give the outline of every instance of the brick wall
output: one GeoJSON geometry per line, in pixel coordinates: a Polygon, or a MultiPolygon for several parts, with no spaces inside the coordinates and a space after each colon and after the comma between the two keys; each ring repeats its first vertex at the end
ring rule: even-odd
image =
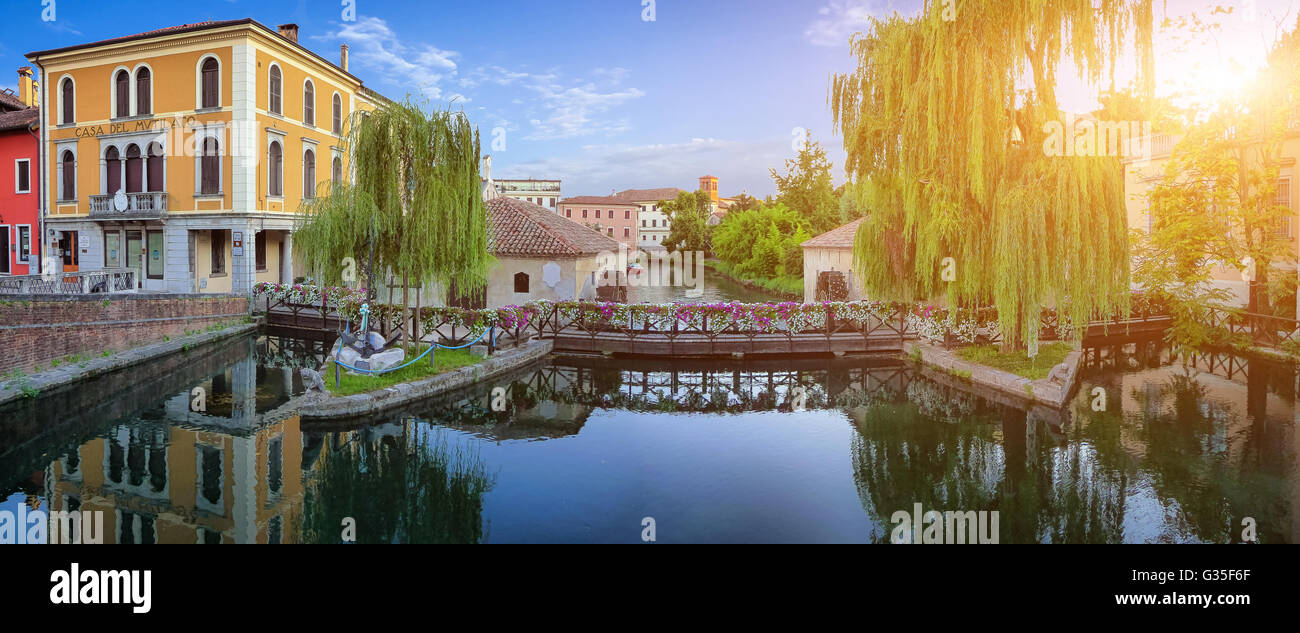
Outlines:
{"type": "Polygon", "coordinates": [[[53,361],[77,355],[100,356],[106,351],[117,352],[141,345],[184,336],[188,332],[203,331],[214,325],[241,322],[249,311],[249,298],[237,295],[120,294],[116,295],[0,295],[0,375],[18,369],[31,374],[34,368],[49,369],[53,361]]]}

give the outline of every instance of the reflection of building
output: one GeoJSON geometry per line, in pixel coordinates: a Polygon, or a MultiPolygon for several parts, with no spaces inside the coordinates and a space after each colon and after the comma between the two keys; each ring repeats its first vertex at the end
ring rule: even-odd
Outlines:
{"type": "Polygon", "coordinates": [[[356,111],[370,110],[380,99],[348,71],[346,45],[336,65],[299,44],[297,25],[285,24],[275,31],[249,18],[182,25],[109,40],[31,53],[27,57],[39,68],[47,96],[42,102],[43,159],[41,204],[47,225],[42,239],[62,252],[61,271],[136,268],[140,288],[173,292],[247,292],[256,281],[291,281],[295,275],[290,234],[301,203],[315,196],[322,185],[344,179],[349,172],[342,146],[347,119],[356,111]]]}
{"type": "Polygon", "coordinates": [[[809,302],[826,299],[835,300],[857,300],[865,298],[865,293],[853,270],[853,246],[857,230],[863,219],[857,219],[802,243],[803,259],[804,301],[809,302]],[[835,296],[834,288],[843,288],[844,297],[835,296]]]}
{"type": "Polygon", "coordinates": [[[283,408],[300,385],[295,369],[264,367],[251,353],[220,372],[68,452],[47,466],[46,489],[52,510],[104,511],[104,543],[275,543],[292,541],[303,500],[302,469],[312,465],[317,447],[310,447],[300,434],[298,418],[283,408]]]}
{"type": "Polygon", "coordinates": [[[637,246],[639,206],[633,202],[612,196],[581,196],[564,199],[559,202],[558,214],[567,219],[588,227],[633,249],[637,246]]]}
{"type": "Polygon", "coordinates": [[[531,300],[569,300],[582,297],[594,298],[596,273],[599,268],[597,254],[616,252],[620,245],[617,241],[554,213],[543,207],[500,195],[487,201],[489,220],[489,250],[497,261],[489,274],[486,301],[487,306],[520,305],[531,300]]]}
{"type": "Polygon", "coordinates": [[[304,448],[296,416],[241,435],[142,421],[118,426],[105,437],[93,439],[50,464],[48,475],[51,510],[104,511],[104,543],[279,543],[293,540],[303,498],[302,469],[304,448]]]}

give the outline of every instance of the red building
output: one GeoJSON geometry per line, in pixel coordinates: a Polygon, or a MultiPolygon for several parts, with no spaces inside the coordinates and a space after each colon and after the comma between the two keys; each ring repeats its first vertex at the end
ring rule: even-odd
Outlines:
{"type": "Polygon", "coordinates": [[[17,94],[9,90],[0,91],[0,276],[35,274],[40,272],[39,252],[40,246],[38,204],[40,189],[38,150],[39,146],[39,131],[37,100],[37,83],[33,81],[31,68],[19,68],[19,90],[17,94]]]}
{"type": "Polygon", "coordinates": [[[639,206],[633,202],[611,196],[579,196],[560,200],[556,213],[561,216],[588,227],[620,242],[631,250],[637,249],[639,206]]]}

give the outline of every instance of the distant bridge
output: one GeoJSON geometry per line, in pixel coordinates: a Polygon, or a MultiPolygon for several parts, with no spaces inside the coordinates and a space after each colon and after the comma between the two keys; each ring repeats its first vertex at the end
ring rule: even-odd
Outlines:
{"type": "MultiPolygon", "coordinates": [[[[789,328],[784,322],[774,325],[741,325],[739,319],[711,317],[707,314],[684,320],[672,314],[609,316],[592,307],[585,309],[563,309],[559,304],[541,305],[526,323],[512,328],[492,327],[487,342],[491,351],[500,346],[511,346],[532,338],[553,339],[556,352],[566,353],[668,358],[700,358],[770,356],[830,356],[901,353],[907,341],[919,338],[904,306],[884,310],[880,315],[856,320],[835,317],[830,307],[813,306],[828,312],[811,325],[789,328]]],[[[425,340],[434,334],[443,344],[458,345],[470,342],[478,335],[463,323],[465,313],[455,309],[381,306],[371,313],[375,329],[383,334],[404,329],[425,340]]],[[[267,300],[257,306],[275,333],[329,341],[342,326],[338,313],[327,304],[307,305],[267,300]]],[[[1130,319],[1092,322],[1083,333],[1083,346],[1105,346],[1161,335],[1171,323],[1167,314],[1139,314],[1130,319]]],[[[1040,328],[1042,340],[1058,340],[1063,337],[1054,316],[1045,316],[1040,328]]],[[[981,342],[996,343],[1001,339],[995,327],[979,332],[981,342]]],[[[960,344],[948,334],[945,347],[960,344]]]]}

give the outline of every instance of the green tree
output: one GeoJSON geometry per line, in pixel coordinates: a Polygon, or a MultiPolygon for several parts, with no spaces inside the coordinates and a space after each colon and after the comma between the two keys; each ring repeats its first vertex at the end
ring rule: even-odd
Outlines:
{"type": "Polygon", "coordinates": [[[1150,233],[1134,232],[1135,278],[1149,293],[1168,302],[1175,318],[1167,337],[1178,346],[1194,349],[1223,337],[1209,325],[1208,310],[1233,303],[1231,292],[1214,283],[1214,268],[1224,264],[1241,270],[1249,285],[1248,311],[1292,315],[1294,310],[1295,252],[1286,229],[1293,213],[1286,198],[1290,191],[1279,191],[1279,170],[1300,83],[1295,69],[1300,61],[1300,42],[1294,29],[1280,39],[1251,90],[1241,98],[1227,99],[1194,113],[1195,121],[1173,150],[1160,183],[1150,190],[1147,202],[1152,221],[1150,233]]]}
{"type": "Polygon", "coordinates": [[[692,251],[711,252],[707,221],[712,209],[710,196],[702,190],[694,192],[679,192],[675,199],[660,201],[659,206],[669,218],[670,224],[669,234],[662,243],[668,251],[692,251]]]}
{"type": "Polygon", "coordinates": [[[855,245],[855,268],[868,293],[875,298],[909,301],[928,298],[945,290],[950,304],[970,307],[994,304],[1007,346],[1036,348],[1041,307],[1063,304],[1074,323],[1129,311],[1129,252],[1122,178],[1118,156],[1052,156],[1052,124],[1064,120],[1056,100],[1056,72],[1067,55],[1088,81],[1096,85],[1121,55],[1136,51],[1140,94],[1150,95],[1153,75],[1151,0],[1114,0],[1095,8],[1091,2],[1054,0],[958,3],[956,20],[945,2],[926,1],[919,16],[874,19],[868,33],[855,35],[849,42],[858,70],[832,76],[830,105],[847,154],[846,172],[864,188],[862,204],[871,211],[859,230],[855,245]]]}
{"type": "Polygon", "coordinates": [[[750,279],[767,279],[785,276],[802,276],[802,243],[812,237],[806,217],[781,204],[777,204],[752,210],[730,211],[712,234],[713,252],[719,259],[732,265],[735,273],[750,279]]]}
{"type": "Polygon", "coordinates": [[[776,169],[769,170],[778,190],[776,200],[808,218],[813,230],[819,233],[835,228],[839,223],[839,210],[831,175],[831,166],[824,148],[810,137],[800,149],[795,158],[785,160],[786,174],[779,174],[776,169]]]}
{"type": "Polygon", "coordinates": [[[326,194],[304,201],[294,237],[295,248],[325,284],[344,284],[345,258],[352,258],[362,266],[368,266],[372,236],[375,274],[390,273],[421,286],[432,281],[445,289],[453,286],[466,293],[484,288],[491,259],[487,249],[487,217],[481,195],[479,135],[464,113],[438,109],[428,113],[409,101],[386,104],[371,113],[353,116],[349,122],[346,142],[355,174],[355,185],[331,183],[326,194]]]}

